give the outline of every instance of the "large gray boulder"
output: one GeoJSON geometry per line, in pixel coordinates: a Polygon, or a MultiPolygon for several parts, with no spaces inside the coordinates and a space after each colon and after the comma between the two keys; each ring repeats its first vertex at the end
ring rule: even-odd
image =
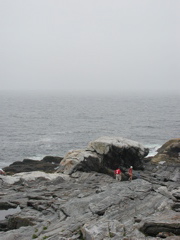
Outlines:
{"type": "MultiPolygon", "coordinates": [[[[71,174],[77,170],[86,172],[93,171],[104,173],[109,175],[113,175],[113,171],[120,166],[125,174],[127,168],[131,166],[136,170],[143,169],[143,161],[144,157],[148,154],[149,150],[139,143],[134,141],[119,137],[101,137],[94,141],[90,142],[85,150],[75,150],[67,153],[64,158],[60,163],[60,167],[59,167],[58,171],[67,174],[71,174]]],[[[125,177],[125,175],[122,176],[125,177]]]]}
{"type": "Polygon", "coordinates": [[[116,169],[119,165],[123,167],[128,168],[132,165],[134,169],[142,169],[143,167],[143,158],[148,155],[149,151],[147,148],[146,148],[141,144],[135,141],[120,137],[109,137],[105,136],[107,137],[101,137],[94,141],[90,142],[87,149],[103,156],[103,165],[112,169],[116,169]]]}

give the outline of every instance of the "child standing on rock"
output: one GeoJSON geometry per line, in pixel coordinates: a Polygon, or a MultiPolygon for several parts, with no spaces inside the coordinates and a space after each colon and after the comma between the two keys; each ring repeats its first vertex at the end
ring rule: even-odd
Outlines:
{"type": "Polygon", "coordinates": [[[121,171],[119,167],[118,169],[117,169],[114,171],[115,175],[117,181],[121,181],[122,176],[121,178],[121,171]]]}

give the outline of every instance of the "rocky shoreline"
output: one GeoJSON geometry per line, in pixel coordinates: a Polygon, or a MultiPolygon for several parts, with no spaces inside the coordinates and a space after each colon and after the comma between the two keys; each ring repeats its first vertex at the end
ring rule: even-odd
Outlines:
{"type": "Polygon", "coordinates": [[[173,240],[180,239],[180,139],[173,139],[164,144],[159,150],[158,154],[151,158],[146,158],[148,150],[138,143],[130,140],[118,137],[103,137],[91,142],[90,142],[86,149],[72,151],[62,158],[48,156],[40,161],[36,161],[27,159],[22,162],[16,162],[3,169],[8,174],[5,176],[1,176],[0,207],[0,211],[8,210],[5,218],[0,220],[0,240],[46,239],[51,240],[119,240],[162,239],[173,240]],[[123,174],[121,182],[117,182],[114,177],[114,170],[119,166],[121,167],[123,174]],[[127,170],[132,165],[134,169],[133,174],[133,181],[129,182],[127,170]],[[14,214],[7,213],[14,208],[14,214]]]}

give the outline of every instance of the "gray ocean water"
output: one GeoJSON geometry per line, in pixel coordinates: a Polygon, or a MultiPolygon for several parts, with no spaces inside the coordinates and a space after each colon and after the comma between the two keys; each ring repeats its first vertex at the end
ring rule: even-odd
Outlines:
{"type": "Polygon", "coordinates": [[[170,139],[180,137],[180,96],[175,95],[155,94],[144,95],[100,94],[76,94],[68,93],[64,94],[60,93],[27,93],[0,92],[0,168],[5,167],[15,161],[21,161],[26,158],[37,159],[41,159],[45,156],[50,155],[63,157],[69,150],[85,148],[89,142],[103,136],[119,136],[131,139],[137,141],[150,148],[150,155],[154,155],[157,148],[170,139]]]}

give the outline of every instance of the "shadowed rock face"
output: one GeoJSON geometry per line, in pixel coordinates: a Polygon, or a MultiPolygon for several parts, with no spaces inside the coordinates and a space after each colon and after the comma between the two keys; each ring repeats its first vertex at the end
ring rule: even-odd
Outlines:
{"type": "Polygon", "coordinates": [[[103,165],[111,169],[116,169],[120,166],[122,168],[128,168],[132,165],[135,170],[141,169],[142,170],[144,168],[142,159],[143,157],[144,156],[139,156],[139,149],[137,148],[132,147],[134,146],[127,148],[119,148],[115,146],[112,145],[109,150],[107,154],[103,156],[103,165]]]}

